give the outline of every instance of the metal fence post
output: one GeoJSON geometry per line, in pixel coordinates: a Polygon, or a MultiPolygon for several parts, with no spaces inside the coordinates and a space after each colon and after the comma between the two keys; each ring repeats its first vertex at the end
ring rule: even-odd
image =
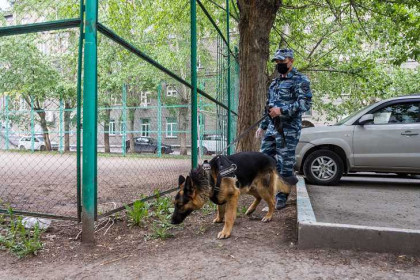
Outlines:
{"type": "Polygon", "coordinates": [[[122,148],[123,150],[122,153],[124,157],[126,154],[126,127],[127,103],[126,99],[127,97],[127,93],[126,84],[123,85],[122,100],[123,110],[121,128],[120,127],[122,134],[122,148]]]}
{"type": "Polygon", "coordinates": [[[34,152],[34,132],[35,134],[34,127],[34,105],[33,98],[31,95],[31,109],[30,113],[31,123],[31,152],[34,152]]]}
{"type": "Polygon", "coordinates": [[[157,103],[158,109],[157,107],[158,114],[157,118],[158,123],[158,127],[157,144],[157,151],[158,157],[161,157],[162,153],[161,154],[162,135],[162,110],[161,106],[162,106],[161,102],[162,86],[163,85],[159,84],[158,89],[158,105],[157,103]]]}
{"type": "Polygon", "coordinates": [[[198,164],[197,153],[197,137],[198,139],[197,130],[197,39],[196,4],[196,0],[190,0],[190,15],[191,19],[190,23],[191,35],[191,86],[192,84],[191,93],[191,142],[192,168],[196,168],[198,164]]]}
{"type": "Polygon", "coordinates": [[[82,191],[82,243],[94,243],[94,223],[96,211],[97,183],[97,13],[98,11],[97,0],[86,0],[86,18],[85,39],[84,52],[85,56],[84,65],[83,115],[83,167],[82,174],[83,178],[82,191]]]}
{"type": "Polygon", "coordinates": [[[8,96],[6,96],[5,99],[5,112],[6,126],[5,124],[6,132],[6,139],[5,137],[6,150],[9,150],[9,126],[10,128],[9,119],[9,115],[8,96]]]}
{"type": "MultiPolygon", "coordinates": [[[[233,141],[232,134],[232,116],[231,112],[232,108],[231,95],[231,80],[230,82],[231,74],[231,68],[230,51],[229,53],[230,45],[230,33],[229,29],[230,29],[229,21],[230,17],[229,12],[229,0],[226,0],[226,16],[227,20],[226,25],[227,47],[227,84],[228,106],[228,113],[227,144],[228,145],[233,141]]],[[[232,147],[231,145],[228,149],[227,153],[228,155],[232,154],[232,147]]]]}
{"type": "MultiPolygon", "coordinates": [[[[63,131],[63,102],[61,98],[60,99],[60,104],[59,121],[59,138],[60,136],[59,149],[60,153],[63,153],[64,149],[63,148],[63,140],[64,136],[63,131]]],[[[64,132],[65,134],[65,131],[64,132]]]]}
{"type": "Polygon", "coordinates": [[[84,0],[80,0],[80,21],[81,19],[79,30],[78,62],[77,83],[77,108],[76,115],[77,122],[76,126],[77,134],[76,144],[77,154],[77,193],[77,212],[78,222],[81,222],[81,214],[82,210],[81,201],[81,184],[82,186],[81,177],[81,127],[82,129],[81,120],[81,105],[82,83],[81,84],[82,76],[83,51],[84,33],[84,17],[85,11],[84,0]]]}

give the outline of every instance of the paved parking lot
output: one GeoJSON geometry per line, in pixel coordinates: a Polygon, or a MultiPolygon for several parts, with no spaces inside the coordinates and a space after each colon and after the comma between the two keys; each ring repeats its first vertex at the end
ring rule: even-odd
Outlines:
{"type": "Polygon", "coordinates": [[[372,226],[420,230],[420,177],[410,178],[401,178],[391,175],[378,175],[371,174],[363,176],[356,175],[344,177],[338,186],[325,186],[307,185],[308,191],[317,221],[321,222],[372,226]]]}

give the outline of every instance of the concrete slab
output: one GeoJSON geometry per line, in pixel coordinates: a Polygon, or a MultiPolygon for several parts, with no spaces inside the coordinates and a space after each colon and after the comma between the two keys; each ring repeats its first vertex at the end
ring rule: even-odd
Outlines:
{"type": "MultiPolygon", "coordinates": [[[[298,228],[298,248],[331,248],[361,250],[380,252],[389,252],[407,254],[420,254],[420,227],[418,227],[419,215],[412,217],[418,210],[417,192],[420,188],[409,189],[413,194],[400,195],[401,203],[404,204],[404,198],[413,197],[412,203],[405,207],[403,221],[399,222],[398,218],[386,219],[387,213],[376,213],[382,218],[378,220],[367,214],[385,210],[383,208],[377,209],[368,209],[368,204],[381,205],[381,199],[376,197],[383,194],[379,191],[367,194],[362,188],[352,191],[350,187],[335,191],[319,190],[313,191],[318,198],[314,199],[308,191],[303,178],[300,178],[297,188],[298,228]],[[319,215],[312,206],[317,204],[316,208],[321,210],[319,215]],[[319,197],[323,195],[326,200],[319,202],[319,197]],[[402,227],[408,223],[413,229],[402,227]],[[331,196],[325,194],[331,192],[331,196]],[[354,204],[355,199],[359,201],[354,204]]],[[[382,198],[388,199],[388,203],[391,203],[390,198],[399,196],[398,191],[390,188],[382,198]]],[[[389,207],[388,216],[394,209],[398,214],[399,207],[389,207]]]]}
{"type": "Polygon", "coordinates": [[[317,221],[329,223],[342,223],[356,225],[399,228],[404,229],[412,229],[416,230],[420,229],[420,180],[413,180],[408,184],[402,184],[401,179],[387,178],[386,182],[373,181],[369,181],[369,183],[352,181],[346,179],[338,186],[323,186],[307,185],[307,190],[309,194],[317,221]]]}

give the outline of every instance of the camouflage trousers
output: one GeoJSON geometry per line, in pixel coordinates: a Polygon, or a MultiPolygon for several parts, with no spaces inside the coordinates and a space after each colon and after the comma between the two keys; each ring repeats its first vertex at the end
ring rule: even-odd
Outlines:
{"type": "Polygon", "coordinates": [[[277,165],[277,171],[282,177],[286,177],[293,176],[294,172],[293,171],[295,163],[295,150],[298,143],[301,132],[301,129],[293,127],[284,126],[283,128],[286,139],[286,144],[283,148],[283,142],[284,140],[281,135],[277,132],[272,133],[268,132],[264,137],[262,141],[261,146],[260,152],[268,155],[276,159],[277,165]]]}

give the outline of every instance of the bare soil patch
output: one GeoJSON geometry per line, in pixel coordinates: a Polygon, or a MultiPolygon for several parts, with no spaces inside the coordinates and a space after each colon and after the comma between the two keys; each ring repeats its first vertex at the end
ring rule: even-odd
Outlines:
{"type": "MultiPolygon", "coordinates": [[[[293,194],[286,209],[275,212],[273,221],[269,223],[261,223],[263,203],[259,206],[253,217],[245,217],[241,213],[236,221],[231,238],[224,240],[216,240],[217,233],[222,229],[223,224],[212,224],[215,213],[207,211],[196,212],[186,219],[183,225],[172,230],[174,237],[166,240],[147,239],[148,228],[128,227],[125,219],[115,224],[104,234],[105,230],[99,231],[96,235],[97,244],[93,247],[85,247],[80,242],[72,239],[78,235],[80,226],[67,222],[55,222],[48,232],[44,233],[45,248],[39,255],[19,260],[5,252],[0,252],[0,260],[3,265],[0,274],[0,279],[226,279],[404,279],[417,279],[420,274],[420,257],[347,251],[327,250],[298,250],[296,246],[297,236],[295,195],[293,194]]],[[[244,196],[240,202],[240,208],[248,206],[253,198],[244,196]]]]}

